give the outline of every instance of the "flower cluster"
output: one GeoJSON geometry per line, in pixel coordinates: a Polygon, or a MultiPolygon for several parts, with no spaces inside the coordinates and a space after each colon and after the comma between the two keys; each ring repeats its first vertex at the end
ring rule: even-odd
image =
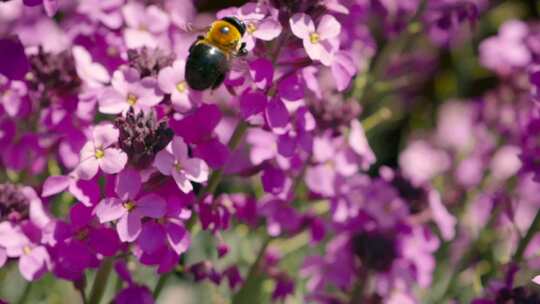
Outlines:
{"type": "Polygon", "coordinates": [[[462,57],[477,65],[478,72],[462,66],[463,82],[477,74],[490,74],[490,88],[437,99],[442,88],[436,71],[477,39],[478,23],[497,8],[484,0],[372,0],[261,0],[224,8],[188,0],[32,1],[0,0],[0,192],[0,272],[9,271],[7,265],[17,263],[23,279],[38,285],[45,274],[73,282],[84,303],[99,303],[112,272],[119,276],[113,303],[153,303],[171,276],[181,281],[211,281],[236,303],[279,301],[294,297],[308,303],[437,303],[451,299],[479,303],[536,303],[540,297],[514,277],[538,266],[540,202],[536,197],[540,173],[539,147],[540,37],[537,24],[507,19],[493,36],[480,38],[478,59],[462,57]],[[203,91],[193,89],[186,80],[194,70],[186,68],[193,45],[215,20],[239,19],[246,29],[236,47],[244,46],[248,54],[242,58],[210,36],[201,41],[226,58],[227,73],[221,86],[203,91]],[[486,286],[474,294],[457,294],[458,287],[469,281],[486,286]],[[400,138],[375,132],[397,123],[400,138]],[[142,280],[141,269],[150,269],[157,282],[153,291],[148,288],[155,279],[142,280]],[[96,272],[93,288],[87,288],[90,272],[96,272]],[[447,282],[440,278],[445,269],[450,274],[447,282]],[[425,106],[426,97],[436,101],[425,106]]]}

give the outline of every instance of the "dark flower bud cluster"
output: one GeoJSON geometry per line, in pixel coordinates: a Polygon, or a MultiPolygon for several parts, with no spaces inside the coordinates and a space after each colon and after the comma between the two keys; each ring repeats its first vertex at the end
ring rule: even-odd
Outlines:
{"type": "Polygon", "coordinates": [[[496,304],[514,303],[519,304],[533,304],[540,303],[540,297],[537,293],[530,291],[523,287],[516,287],[511,289],[509,288],[504,288],[500,290],[497,294],[495,301],[496,304]]]}
{"type": "Polygon", "coordinates": [[[21,187],[10,183],[0,184],[0,221],[8,220],[11,221],[19,221],[28,217],[29,211],[29,201],[28,199],[21,190],[21,187]]]}
{"type": "Polygon", "coordinates": [[[128,156],[130,163],[137,168],[145,168],[151,164],[156,154],[167,146],[172,139],[174,134],[165,120],[158,121],[153,111],[147,114],[141,111],[136,114],[132,107],[125,116],[121,116],[116,119],[115,125],[119,130],[119,146],[128,156]]]}
{"type": "Polygon", "coordinates": [[[170,66],[174,62],[175,58],[174,54],[166,52],[160,49],[152,49],[145,47],[138,49],[131,49],[127,51],[129,66],[135,69],[140,73],[141,77],[156,76],[158,75],[159,71],[165,67],[170,66]]]}
{"type": "Polygon", "coordinates": [[[361,111],[361,108],[358,102],[352,100],[344,102],[336,98],[330,98],[332,97],[322,100],[314,99],[310,104],[310,110],[315,117],[320,128],[325,129],[337,129],[342,126],[348,126],[352,120],[356,119],[361,111]]]}
{"type": "Polygon", "coordinates": [[[374,270],[378,272],[385,272],[390,270],[394,260],[398,257],[397,246],[395,239],[389,235],[384,234],[383,232],[375,231],[366,231],[355,235],[352,239],[352,248],[355,254],[361,261],[363,266],[364,266],[368,269],[374,270]]]}
{"type": "Polygon", "coordinates": [[[78,75],[73,57],[69,51],[64,51],[60,53],[56,54],[45,52],[40,46],[38,53],[29,57],[31,67],[31,71],[27,78],[30,88],[39,93],[43,94],[42,97],[51,96],[51,91],[56,93],[59,97],[75,93],[81,85],[81,80],[78,75]]]}
{"type": "Polygon", "coordinates": [[[398,191],[400,197],[404,199],[407,203],[409,207],[411,214],[419,213],[428,208],[428,196],[426,189],[419,187],[414,186],[410,181],[400,174],[396,174],[391,181],[392,186],[398,191]]]}

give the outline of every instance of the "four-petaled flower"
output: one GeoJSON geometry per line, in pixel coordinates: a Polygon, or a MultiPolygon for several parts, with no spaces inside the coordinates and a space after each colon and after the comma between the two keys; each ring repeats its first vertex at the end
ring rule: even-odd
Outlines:
{"type": "Polygon", "coordinates": [[[332,15],[323,15],[316,29],[313,19],[308,15],[301,13],[292,16],[290,20],[291,29],[294,35],[303,40],[304,48],[311,59],[320,61],[325,65],[329,66],[332,61],[333,54],[337,51],[339,44],[338,36],[341,31],[341,25],[332,15]]]}
{"type": "Polygon", "coordinates": [[[127,162],[127,155],[121,150],[111,146],[118,141],[119,131],[111,124],[104,124],[94,127],[91,133],[92,138],[84,145],[81,151],[80,163],[75,170],[75,175],[82,179],[88,180],[93,178],[97,173],[99,168],[108,174],[114,174],[119,172],[123,169],[127,162]]]}
{"type": "Polygon", "coordinates": [[[156,194],[151,193],[138,198],[138,194],[141,187],[141,177],[137,172],[130,169],[126,169],[117,176],[115,187],[115,191],[118,196],[117,198],[111,197],[103,199],[96,207],[95,212],[100,222],[105,223],[118,220],[116,227],[120,240],[124,242],[134,242],[142,231],[142,224],[141,222],[144,217],[159,218],[165,214],[166,206],[165,200],[156,194]]]}
{"type": "Polygon", "coordinates": [[[204,160],[197,158],[189,158],[188,151],[188,147],[181,137],[175,137],[171,143],[163,150],[158,153],[155,160],[154,165],[161,173],[168,176],[172,175],[179,188],[185,193],[192,192],[193,188],[191,181],[198,183],[206,182],[208,178],[209,169],[204,160]]]}

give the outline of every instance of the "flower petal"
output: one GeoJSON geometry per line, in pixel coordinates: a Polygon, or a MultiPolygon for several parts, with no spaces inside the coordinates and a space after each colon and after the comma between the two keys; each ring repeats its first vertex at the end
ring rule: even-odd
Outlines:
{"type": "Polygon", "coordinates": [[[127,162],[127,155],[122,150],[115,148],[109,148],[104,150],[105,154],[103,158],[99,159],[99,166],[105,173],[110,174],[115,174],[121,171],[125,166],[127,162]]]}
{"type": "Polygon", "coordinates": [[[105,123],[107,124],[102,124],[97,126],[93,128],[92,134],[95,147],[98,147],[103,149],[108,147],[118,141],[119,134],[119,130],[109,123],[105,123]]]}
{"type": "Polygon", "coordinates": [[[139,198],[136,204],[137,206],[135,212],[141,217],[145,216],[155,218],[159,218],[165,215],[166,207],[166,201],[161,197],[155,194],[149,194],[139,198]]]}
{"type": "Polygon", "coordinates": [[[172,149],[175,159],[181,161],[187,158],[188,156],[188,147],[182,138],[178,136],[175,136],[172,141],[171,144],[172,149]]]}
{"type": "Polygon", "coordinates": [[[141,233],[137,239],[137,243],[144,252],[148,254],[153,254],[163,246],[165,245],[165,232],[162,226],[155,222],[148,222],[143,225],[141,233]]]}
{"type": "Polygon", "coordinates": [[[123,216],[127,211],[123,206],[121,200],[117,198],[105,198],[98,204],[95,210],[96,215],[99,219],[101,223],[104,223],[116,220],[123,216]]]}
{"type": "Polygon", "coordinates": [[[172,175],[176,183],[182,192],[187,193],[191,192],[193,189],[193,187],[191,183],[188,179],[183,172],[178,172],[178,170],[172,170],[172,175]]]}
{"type": "Polygon", "coordinates": [[[82,161],[74,171],[75,175],[80,178],[85,180],[89,180],[93,178],[97,173],[99,168],[99,163],[97,159],[92,157],[86,160],[82,161]]]}
{"type": "Polygon", "coordinates": [[[181,225],[176,223],[168,222],[165,227],[167,233],[167,237],[169,244],[178,255],[182,254],[182,253],[186,252],[189,247],[191,242],[189,234],[186,229],[181,225]]]}
{"type": "Polygon", "coordinates": [[[209,173],[209,169],[206,163],[202,159],[196,158],[185,160],[182,162],[182,166],[185,176],[190,180],[195,182],[200,183],[207,181],[209,173]]]}
{"type": "Polygon", "coordinates": [[[130,199],[135,199],[135,198],[139,191],[141,186],[141,178],[138,172],[132,169],[128,168],[117,175],[115,186],[115,191],[119,198],[124,201],[130,199]]]}
{"type": "Polygon", "coordinates": [[[319,35],[321,40],[324,40],[336,37],[341,31],[341,25],[337,20],[336,18],[331,15],[324,15],[321,19],[317,27],[317,32],[319,35]]]}
{"type": "Polygon", "coordinates": [[[42,197],[47,197],[58,193],[63,191],[68,188],[72,178],[68,176],[58,175],[60,176],[52,176],[48,177],[43,186],[42,195],[42,197]]]}
{"type": "Polygon", "coordinates": [[[257,25],[257,29],[253,34],[253,36],[259,39],[267,41],[273,40],[275,38],[281,33],[282,29],[282,27],[280,23],[276,20],[269,18],[267,18],[257,25]]]}
{"type": "Polygon", "coordinates": [[[289,20],[291,29],[294,35],[302,39],[308,39],[311,33],[315,32],[315,26],[313,21],[310,16],[303,13],[299,13],[292,16],[289,20]]]}
{"type": "Polygon", "coordinates": [[[141,219],[139,215],[135,212],[131,212],[125,214],[121,217],[116,226],[119,237],[122,242],[132,242],[137,239],[141,232],[141,219]]]}
{"type": "Polygon", "coordinates": [[[172,154],[165,149],[163,149],[157,154],[153,164],[155,168],[157,168],[162,174],[167,175],[171,175],[171,171],[173,167],[174,163],[174,158],[172,154]]]}

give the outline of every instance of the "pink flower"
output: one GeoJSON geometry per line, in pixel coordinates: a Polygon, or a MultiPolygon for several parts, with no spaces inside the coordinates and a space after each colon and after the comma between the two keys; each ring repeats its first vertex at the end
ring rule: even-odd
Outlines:
{"type": "Polygon", "coordinates": [[[166,93],[171,94],[171,101],[176,110],[183,112],[189,110],[192,106],[191,99],[198,96],[197,92],[193,92],[186,83],[184,75],[185,67],[185,60],[178,60],[173,63],[173,66],[166,67],[159,72],[158,79],[158,83],[161,90],[166,93]]]}
{"type": "Polygon", "coordinates": [[[110,78],[109,72],[101,64],[93,62],[92,58],[88,51],[84,47],[78,46],[74,46],[72,50],[74,59],[76,64],[76,68],[78,76],[82,79],[87,86],[92,87],[100,87],[109,82],[110,78]]]}
{"type": "Polygon", "coordinates": [[[88,180],[93,178],[97,173],[99,168],[108,174],[114,174],[119,172],[123,169],[127,162],[127,156],[121,149],[110,147],[118,141],[119,131],[112,126],[112,124],[102,124],[93,128],[92,133],[92,139],[85,144],[82,149],[80,155],[81,160],[78,166],[75,170],[75,175],[82,179],[88,180]]]}
{"type": "Polygon", "coordinates": [[[148,78],[140,79],[139,73],[134,68],[127,68],[123,70],[118,70],[113,74],[112,83],[113,89],[105,90],[100,98],[99,111],[106,114],[117,114],[125,112],[132,106],[137,110],[147,111],[152,107],[160,103],[163,97],[157,86],[157,81],[152,78],[148,78]]]}
{"type": "Polygon", "coordinates": [[[318,60],[325,65],[329,66],[334,52],[337,50],[339,42],[336,38],[337,38],[341,31],[341,25],[332,15],[323,15],[316,29],[314,23],[310,16],[302,13],[293,15],[290,19],[290,23],[291,29],[294,35],[303,40],[304,47],[309,57],[314,60],[318,60]]]}
{"type": "Polygon", "coordinates": [[[169,15],[155,5],[151,5],[147,7],[140,3],[130,2],[122,7],[122,11],[125,21],[128,26],[124,31],[124,37],[127,47],[131,49],[134,49],[142,47],[157,48],[159,45],[158,37],[155,35],[165,32],[168,28],[170,24],[169,15]]]}
{"type": "Polygon", "coordinates": [[[171,143],[163,150],[158,153],[154,162],[154,166],[163,174],[168,176],[172,175],[179,188],[185,193],[192,192],[193,188],[191,181],[198,183],[206,182],[208,178],[209,169],[206,163],[202,159],[196,158],[189,158],[188,153],[188,147],[181,137],[175,137],[171,143]]]}
{"type": "Polygon", "coordinates": [[[112,197],[103,199],[97,206],[95,212],[101,223],[105,223],[118,220],[116,227],[120,240],[124,242],[134,242],[142,231],[142,222],[143,217],[160,218],[165,214],[166,204],[164,199],[155,194],[147,194],[137,199],[141,184],[141,178],[139,174],[133,170],[127,169],[117,176],[115,187],[115,191],[118,196],[116,199],[112,197]]]}

